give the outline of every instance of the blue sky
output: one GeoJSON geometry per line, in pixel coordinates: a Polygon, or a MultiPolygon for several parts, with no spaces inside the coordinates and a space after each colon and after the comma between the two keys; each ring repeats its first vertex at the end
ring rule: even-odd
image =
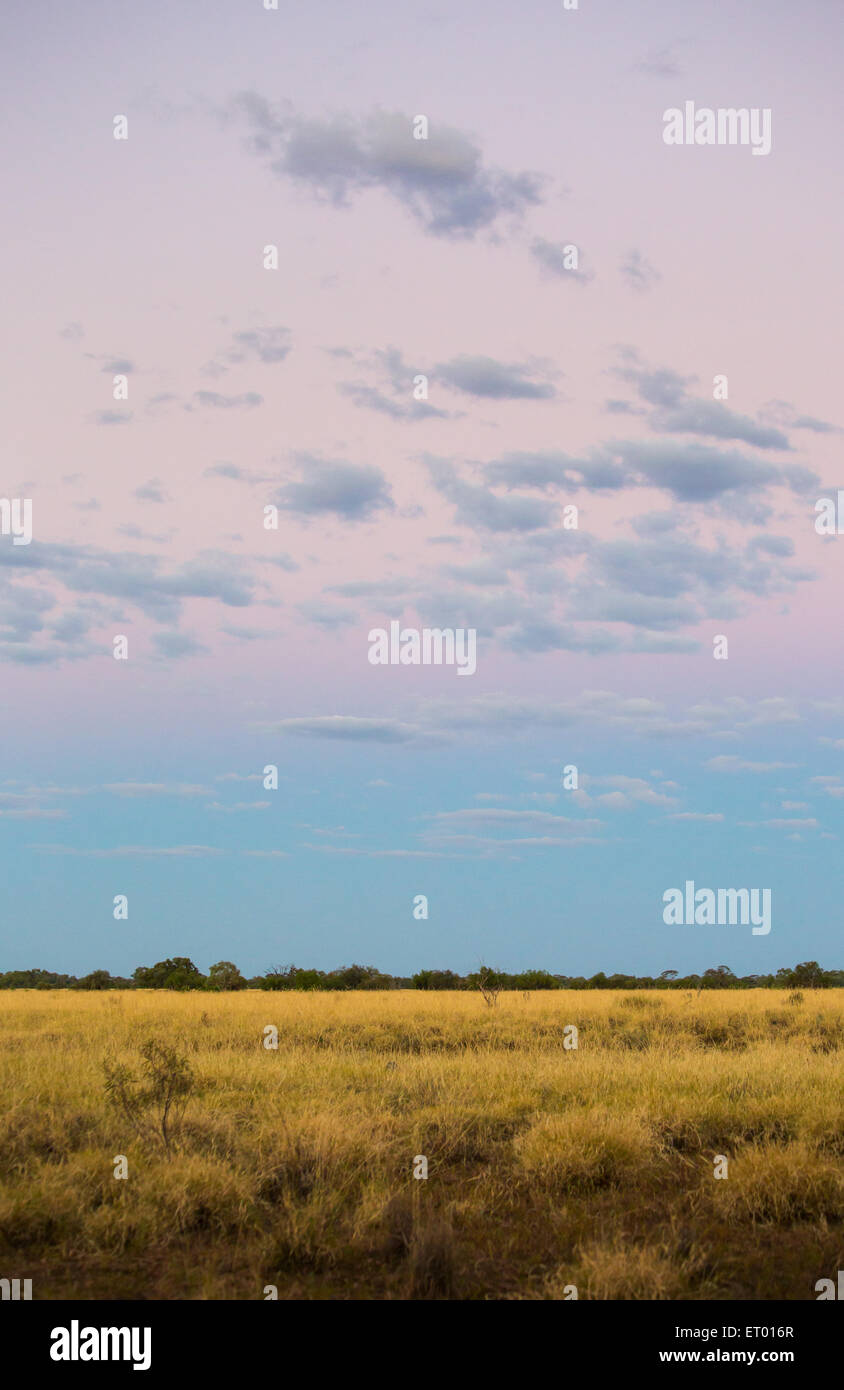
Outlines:
{"type": "MultiPolygon", "coordinates": [[[[713,733],[662,732],[657,740],[638,731],[652,716],[633,713],[629,733],[609,732],[601,719],[490,735],[484,710],[469,734],[432,726],[416,744],[264,733],[233,739],[214,761],[189,742],[169,757],[133,765],[130,777],[41,794],[37,804],[66,812],[66,819],[8,821],[7,920],[40,924],[9,938],[9,967],[36,959],[79,973],[105,962],[116,974],[170,954],[188,954],[205,968],[216,958],[233,958],[249,973],[292,961],[328,968],[355,958],[401,974],[435,961],[465,971],[486,960],[513,969],[539,963],[559,972],[692,970],[726,962],[739,973],[763,972],[799,957],[836,961],[841,870],[833,851],[839,834],[841,779],[821,770],[837,765],[841,752],[815,739],[814,760],[807,765],[804,721],[762,724],[732,739],[726,729],[759,718],[758,705],[729,712],[705,711],[713,733]],[[771,887],[772,933],[756,938],[747,927],[668,927],[662,922],[662,893],[690,878],[699,886],[771,887]],[[562,788],[562,768],[574,762],[588,801],[562,788]],[[273,760],[279,768],[279,790],[265,792],[258,774],[273,760]],[[113,921],[111,903],[117,892],[129,896],[129,921],[113,921]],[[411,901],[420,892],[429,898],[429,920],[414,921],[411,901]],[[32,881],[33,844],[41,845],[38,880],[32,881]]],[[[782,705],[761,715],[787,720],[782,705]]]]}

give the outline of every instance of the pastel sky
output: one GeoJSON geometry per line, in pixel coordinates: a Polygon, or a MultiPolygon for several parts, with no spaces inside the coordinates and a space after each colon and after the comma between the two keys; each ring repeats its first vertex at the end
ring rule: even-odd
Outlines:
{"type": "Polygon", "coordinates": [[[4,497],[33,499],[32,544],[0,536],[0,665],[6,731],[0,802],[5,890],[0,967],[127,971],[169,955],[233,959],[249,975],[288,962],[330,968],[356,959],[389,970],[544,967],[559,972],[698,970],[723,963],[744,974],[813,958],[839,968],[844,745],[840,618],[844,537],[817,535],[815,503],[843,486],[839,334],[843,11],[838,0],[645,0],[438,5],[314,3],[265,11],[262,0],[87,0],[84,6],[37,0],[0,17],[4,151],[4,497]],[[477,629],[478,671],[370,665],[368,632],[390,624],[477,629]],[[690,878],[700,887],[770,887],[773,929],[664,925],[662,893],[690,878]],[[773,150],[665,145],[662,113],[685,105],[771,109],[773,150]],[[113,920],[113,895],[129,896],[129,920],[113,920]],[[428,896],[429,920],[413,920],[413,895],[428,896]],[[279,789],[263,790],[265,765],[279,767],[279,789]],[[113,659],[115,635],[128,636],[129,660],[113,659]],[[561,785],[568,764],[579,768],[579,790],[561,785]],[[713,659],[715,636],[728,637],[728,660],[713,659]],[[116,375],[128,378],[128,401],[113,398],[116,375]]]}

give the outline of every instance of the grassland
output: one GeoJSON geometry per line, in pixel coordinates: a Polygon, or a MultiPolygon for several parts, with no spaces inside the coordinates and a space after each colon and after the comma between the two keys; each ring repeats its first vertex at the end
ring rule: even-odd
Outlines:
{"type": "Polygon", "coordinates": [[[815,1299],[815,1282],[844,1266],[844,990],[807,991],[803,998],[776,991],[617,994],[602,991],[502,994],[494,1008],[473,993],[264,993],[236,994],[4,992],[0,1002],[0,1275],[32,1278],[35,1298],[262,1299],[265,1285],[276,1284],[279,1299],[562,1298],[568,1285],[590,1299],[815,1299]],[[150,1037],[162,1040],[187,1057],[195,1084],[167,1148],[154,1128],[141,1135],[104,1089],[104,1060],[139,1071],[139,1050],[150,1037]],[[428,1180],[412,1178],[416,1155],[427,1156],[428,1180]],[[725,1181],[713,1177],[716,1154],[730,1161],[725,1181]],[[267,1024],[278,1027],[277,1051],[263,1046],[267,1024]],[[577,1050],[564,1048],[565,1027],[579,1029],[577,1050]],[[128,1178],[113,1177],[116,1155],[128,1159],[128,1178]]]}

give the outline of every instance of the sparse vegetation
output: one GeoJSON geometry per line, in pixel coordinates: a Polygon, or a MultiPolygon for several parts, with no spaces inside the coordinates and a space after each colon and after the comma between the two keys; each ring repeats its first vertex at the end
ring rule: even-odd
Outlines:
{"type": "Polygon", "coordinates": [[[490,1007],[496,1006],[501,988],[501,984],[495,973],[486,967],[481,967],[477,979],[478,988],[485,1003],[490,1007]]]}
{"type": "Polygon", "coordinates": [[[351,965],[328,971],[290,966],[274,966],[260,975],[247,980],[232,961],[214,963],[205,976],[189,958],[178,957],[136,968],[131,979],[114,976],[102,968],[80,978],[38,968],[0,972],[0,989],[62,989],[103,990],[146,989],[232,991],[249,987],[269,990],[328,991],[406,989],[454,991],[479,989],[493,978],[499,991],[568,990],[652,990],[753,989],[813,988],[844,988],[844,970],[825,970],[815,961],[799,963],[793,969],[784,967],[769,975],[736,976],[725,964],[681,978],[675,970],[665,970],[657,977],[598,973],[590,978],[549,973],[539,968],[513,973],[482,966],[479,971],[462,977],[451,970],[425,969],[409,977],[391,976],[373,966],[351,965]]]}
{"type": "Polygon", "coordinates": [[[139,1080],[126,1064],[107,1060],[103,1064],[105,1076],[104,1087],[107,1098],[141,1140],[160,1143],[168,1160],[178,1140],[185,1109],[194,1085],[194,1080],[188,1060],[166,1043],[153,1038],[146,1041],[139,1049],[145,1082],[139,1080]]]}
{"type": "Polygon", "coordinates": [[[331,992],[23,991],[6,995],[0,1021],[0,1252],[36,1279],[40,1298],[260,1299],[265,1284],[277,1284],[280,1298],[559,1299],[573,1283],[582,1298],[813,1299],[815,1280],[840,1266],[844,1242],[844,989],[807,992],[798,1008],[782,990],[622,993],[607,990],[503,992],[489,1009],[477,989],[331,992]],[[278,1027],[278,1050],[262,1046],[267,1023],[278,1027]],[[428,1180],[412,1178],[416,1155],[428,1158],[428,1180]],[[727,1180],[712,1176],[718,1153],[730,1159],[727,1180]],[[564,1027],[577,1025],[579,1048],[565,1050],[564,1027]],[[115,1154],[127,1155],[128,1178],[113,1177],[115,1154]]]}

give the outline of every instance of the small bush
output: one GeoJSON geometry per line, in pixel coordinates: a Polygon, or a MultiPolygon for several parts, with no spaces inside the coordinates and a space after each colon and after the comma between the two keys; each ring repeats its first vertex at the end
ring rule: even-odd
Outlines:
{"type": "Polygon", "coordinates": [[[125,1064],[104,1061],[105,1089],[108,1099],[129,1123],[141,1139],[161,1144],[166,1157],[170,1157],[174,1145],[178,1139],[185,1108],[194,1088],[194,1080],[188,1060],[165,1043],[151,1038],[140,1047],[145,1082],[138,1079],[125,1064]]]}

